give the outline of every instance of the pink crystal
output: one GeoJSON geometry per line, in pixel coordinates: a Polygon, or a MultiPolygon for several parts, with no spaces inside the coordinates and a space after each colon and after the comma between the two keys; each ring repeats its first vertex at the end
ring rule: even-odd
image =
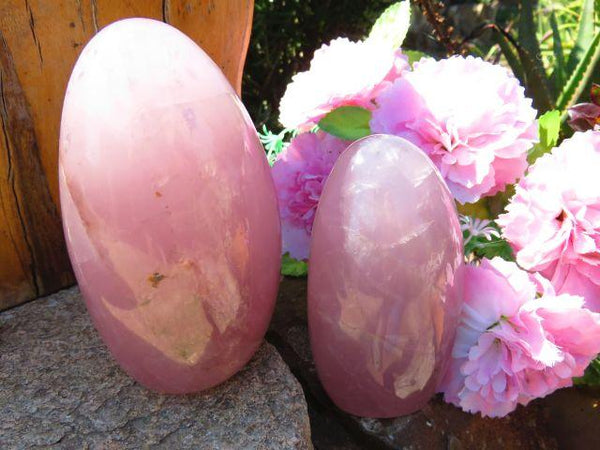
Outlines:
{"type": "Polygon", "coordinates": [[[217,66],[192,41],[174,28],[153,20],[133,19],[118,22],[102,30],[86,47],[73,70],[64,105],[60,141],[60,190],[65,232],[73,267],[94,323],[117,361],[132,377],[153,390],[172,393],[188,393],[219,384],[244,366],[261,342],[273,310],[279,280],[280,234],[276,195],[264,153],[246,111],[217,66]]]}
{"type": "Polygon", "coordinates": [[[425,154],[406,140],[392,136],[374,135],[352,144],[340,157],[324,187],[313,229],[309,269],[308,310],[311,345],[319,376],[327,392],[338,407],[352,414],[368,417],[390,417],[410,413],[422,408],[434,393],[448,359],[459,313],[460,266],[462,261],[462,238],[453,200],[439,173],[425,154]]]}

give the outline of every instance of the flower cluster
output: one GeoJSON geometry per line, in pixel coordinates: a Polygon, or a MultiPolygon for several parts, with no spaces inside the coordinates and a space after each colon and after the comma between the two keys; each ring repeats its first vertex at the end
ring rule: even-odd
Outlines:
{"type": "Polygon", "coordinates": [[[537,139],[536,113],[518,81],[507,69],[486,62],[479,58],[455,56],[441,61],[425,58],[414,65],[414,69],[397,80],[392,87],[377,98],[378,108],[374,111],[371,126],[373,132],[398,135],[412,142],[426,152],[439,169],[455,198],[461,203],[470,203],[499,192],[522,176],[527,166],[527,153],[537,139]]]}
{"type": "Polygon", "coordinates": [[[301,134],[294,139],[284,152],[280,153],[272,169],[272,173],[277,191],[282,227],[283,253],[289,253],[291,257],[300,260],[308,258],[308,253],[313,221],[323,186],[338,157],[349,143],[323,132],[301,134]]]}
{"type": "Polygon", "coordinates": [[[440,60],[424,57],[411,66],[400,49],[375,38],[357,42],[337,38],[317,51],[308,71],[295,75],[280,104],[280,122],[300,132],[276,158],[272,171],[278,193],[283,233],[283,251],[293,258],[307,261],[312,226],[322,189],[337,159],[356,136],[356,121],[368,117],[359,129],[403,137],[422,149],[437,167],[462,210],[475,211],[488,207],[480,200],[504,191],[516,184],[515,193],[499,216],[486,209],[487,219],[461,215],[464,238],[466,279],[461,320],[449,366],[440,389],[446,400],[468,411],[494,417],[506,415],[519,406],[571,384],[600,352],[600,184],[596,179],[600,161],[600,87],[594,85],[591,104],[576,105],[569,112],[575,135],[547,153],[557,140],[562,112],[554,111],[556,140],[543,151],[537,135],[545,119],[535,120],[538,113],[511,70],[471,56],[455,56],[440,60]],[[344,114],[348,109],[359,110],[352,118],[354,134],[344,134],[344,114]],[[527,160],[547,151],[530,167],[527,160]]]}
{"type": "MultiPolygon", "coordinates": [[[[394,59],[379,57],[386,60],[385,68],[378,67],[378,77],[373,73],[357,76],[354,82],[335,83],[331,81],[333,70],[340,70],[345,65],[337,60],[344,56],[355,65],[361,61],[365,44],[336,40],[327,49],[318,51],[309,71],[296,76],[290,85],[281,103],[281,121],[286,125],[304,129],[312,127],[323,115],[339,106],[364,106],[373,109],[371,125],[372,132],[393,134],[406,138],[424,150],[440,170],[456,199],[461,203],[472,202],[503,190],[522,176],[527,166],[527,153],[537,140],[536,112],[531,106],[531,100],[525,97],[523,89],[508,70],[476,58],[456,56],[442,61],[424,58],[412,70],[397,61],[405,62],[399,50],[393,51],[394,59]],[[334,54],[330,63],[331,71],[326,70],[326,55],[334,54]],[[350,46],[340,56],[340,46],[350,46]],[[316,93],[309,94],[311,85],[316,93]]],[[[282,223],[299,237],[305,231],[302,240],[308,242],[309,237],[304,219],[291,213],[285,207],[290,190],[298,189],[298,194],[305,189],[303,184],[290,177],[282,178],[288,158],[284,152],[275,163],[275,180],[285,198],[279,197],[283,206],[282,223]]],[[[315,148],[309,151],[301,134],[302,144],[295,145],[293,140],[288,152],[295,152],[297,147],[303,147],[305,153],[318,152],[315,148]]],[[[316,200],[311,196],[304,209],[310,209],[316,200]]],[[[375,71],[375,67],[365,64],[366,72],[375,71]]],[[[295,254],[308,255],[308,248],[295,254]]],[[[363,73],[357,66],[352,73],[363,73]]],[[[376,51],[368,51],[368,55],[378,55],[376,51]]]]}
{"type": "Polygon", "coordinates": [[[517,262],[525,269],[539,272],[551,281],[557,291],[585,296],[587,307],[600,313],[600,185],[597,178],[600,165],[600,132],[588,131],[583,133],[577,132],[572,138],[564,140],[562,144],[536,161],[529,170],[528,175],[517,185],[516,194],[507,207],[507,213],[500,216],[498,220],[504,235],[516,251],[517,262]]]}
{"type": "Polygon", "coordinates": [[[373,99],[387,88],[408,66],[408,60],[400,51],[369,41],[353,42],[344,38],[338,38],[316,51],[310,65],[310,69],[294,76],[280,103],[280,122],[287,128],[294,128],[302,130],[308,130],[318,123],[321,118],[334,109],[341,106],[359,106],[369,109],[373,107],[373,99]]]}
{"type": "Polygon", "coordinates": [[[462,319],[458,329],[450,365],[440,388],[446,400],[470,412],[478,412],[486,416],[497,417],[507,415],[519,404],[525,405],[533,399],[547,395],[559,388],[572,385],[572,377],[581,376],[589,363],[600,351],[600,315],[583,308],[583,298],[567,294],[557,295],[551,287],[538,277],[538,282],[514,263],[495,258],[491,260],[483,260],[480,266],[469,265],[465,269],[464,305],[462,319]]]}

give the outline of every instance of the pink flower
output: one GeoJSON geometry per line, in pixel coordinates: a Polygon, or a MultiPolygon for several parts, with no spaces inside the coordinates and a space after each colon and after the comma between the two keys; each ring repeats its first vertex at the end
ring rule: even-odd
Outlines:
{"type": "Polygon", "coordinates": [[[415,64],[413,72],[407,72],[375,100],[379,106],[373,113],[371,124],[372,132],[394,134],[408,139],[427,153],[440,170],[455,198],[462,203],[477,201],[480,197],[492,195],[502,190],[522,176],[527,166],[526,154],[537,140],[536,112],[532,107],[532,101],[524,96],[524,90],[511,72],[504,68],[473,57],[455,56],[441,61],[425,58],[415,64]]]}
{"type": "Polygon", "coordinates": [[[373,109],[372,99],[380,93],[408,67],[408,60],[401,52],[369,41],[352,42],[345,38],[337,38],[315,52],[308,71],[299,73],[293,77],[280,103],[280,122],[287,128],[298,128],[302,130],[308,130],[330,111],[341,106],[358,106],[373,109]]]}
{"type": "Polygon", "coordinates": [[[600,106],[593,103],[580,103],[573,106],[568,109],[569,120],[568,122],[572,129],[576,131],[584,131],[592,129],[596,130],[600,129],[600,106]]]}
{"type": "Polygon", "coordinates": [[[576,131],[586,131],[591,129],[598,130],[600,129],[600,84],[592,83],[590,94],[591,103],[580,103],[568,108],[569,121],[568,122],[572,129],[576,131]]]}
{"type": "Polygon", "coordinates": [[[513,411],[518,404],[526,405],[530,400],[548,395],[557,389],[571,385],[573,377],[581,376],[589,363],[600,351],[600,315],[583,308],[583,298],[566,294],[556,295],[551,286],[541,280],[537,283],[514,263],[496,258],[482,261],[481,267],[467,266],[465,272],[464,307],[453,350],[452,358],[440,388],[446,400],[467,411],[493,417],[501,417],[513,411]],[[536,287],[542,287],[542,297],[536,298],[536,287]]]}
{"type": "Polygon", "coordinates": [[[600,313],[600,182],[598,178],[600,163],[600,132],[596,131],[576,132],[573,137],[564,141],[561,145],[537,160],[517,186],[515,195],[506,209],[507,213],[500,216],[497,222],[501,227],[504,236],[514,248],[518,264],[528,270],[537,271],[550,280],[557,292],[574,294],[583,296],[588,308],[600,313]]]}
{"type": "Polygon", "coordinates": [[[350,143],[339,139],[319,130],[319,133],[306,133],[298,135],[283,152],[279,154],[272,170],[278,197],[282,225],[283,253],[289,252],[290,256],[296,259],[307,259],[309,255],[309,246],[313,223],[316,210],[324,184],[332,169],[334,164],[338,157],[350,143]]]}

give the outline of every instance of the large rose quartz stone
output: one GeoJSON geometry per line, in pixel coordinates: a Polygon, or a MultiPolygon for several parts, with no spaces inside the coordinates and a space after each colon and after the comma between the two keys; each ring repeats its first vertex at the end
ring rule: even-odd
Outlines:
{"type": "Polygon", "coordinates": [[[460,266],[462,262],[462,238],[453,200],[439,173],[425,154],[406,140],[392,136],[374,135],[354,143],[341,155],[324,187],[313,229],[309,270],[308,311],[311,345],[319,376],[330,397],[343,410],[355,415],[367,417],[391,417],[410,413],[422,408],[434,393],[450,354],[460,307],[460,266]]]}
{"type": "Polygon", "coordinates": [[[243,367],[261,343],[272,313],[278,287],[280,256],[280,229],[275,191],[265,155],[246,111],[217,66],[195,43],[171,26],[153,20],[131,19],[115,23],[102,30],[84,49],[74,69],[66,93],[61,126],[59,176],[64,229],[73,268],[95,326],[121,366],[140,383],[158,392],[185,393],[203,390],[224,381],[243,367]]]}

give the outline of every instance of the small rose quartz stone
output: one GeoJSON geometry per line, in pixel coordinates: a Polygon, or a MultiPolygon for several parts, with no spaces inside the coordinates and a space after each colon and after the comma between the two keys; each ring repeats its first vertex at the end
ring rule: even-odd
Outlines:
{"type": "Polygon", "coordinates": [[[404,139],[392,136],[373,135],[351,145],[339,158],[323,190],[313,228],[309,268],[308,311],[311,345],[319,377],[332,400],[344,411],[363,417],[392,417],[410,413],[422,408],[434,393],[450,353],[460,307],[460,267],[462,260],[462,237],[453,199],[436,168],[422,151],[404,139]]]}
{"type": "Polygon", "coordinates": [[[222,382],[243,367],[261,343],[273,310],[279,280],[280,234],[276,195],[265,155],[246,111],[219,69],[195,43],[171,26],[147,19],[128,19],[112,24],[97,34],[85,48],[74,69],[67,90],[61,123],[59,177],[64,228],[73,268],[95,326],[117,361],[132,377],[153,390],[170,393],[186,393],[202,390],[222,382]]]}

